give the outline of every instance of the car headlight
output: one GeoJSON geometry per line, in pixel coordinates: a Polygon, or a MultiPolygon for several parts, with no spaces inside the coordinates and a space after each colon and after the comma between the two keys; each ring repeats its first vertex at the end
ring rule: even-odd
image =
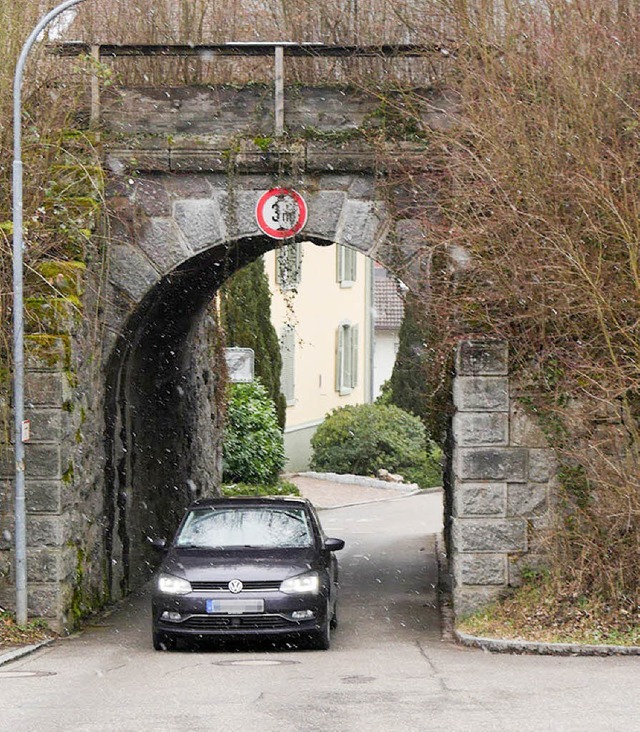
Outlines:
{"type": "Polygon", "coordinates": [[[280,586],[280,591],[287,594],[318,594],[320,587],[320,579],[317,572],[310,572],[292,577],[283,581],[280,586]]]}
{"type": "Polygon", "coordinates": [[[159,591],[165,594],[176,595],[182,595],[190,593],[192,589],[190,582],[185,579],[164,573],[159,575],[157,585],[159,591]]]}

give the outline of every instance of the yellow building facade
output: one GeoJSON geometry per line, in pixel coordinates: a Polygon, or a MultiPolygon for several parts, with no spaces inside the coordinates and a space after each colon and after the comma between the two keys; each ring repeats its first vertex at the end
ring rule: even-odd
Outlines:
{"type": "Polygon", "coordinates": [[[265,267],[272,296],[271,310],[272,322],[279,337],[283,363],[281,386],[287,400],[285,439],[288,472],[308,469],[311,437],[329,412],[338,407],[371,401],[372,389],[373,326],[372,319],[372,263],[370,259],[352,249],[338,245],[318,246],[310,242],[296,242],[264,255],[265,267]]]}

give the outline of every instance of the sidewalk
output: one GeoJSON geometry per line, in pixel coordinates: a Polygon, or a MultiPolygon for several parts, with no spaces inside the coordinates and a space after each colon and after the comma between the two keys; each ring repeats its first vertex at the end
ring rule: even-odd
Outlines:
{"type": "Polygon", "coordinates": [[[0,667],[14,660],[18,659],[52,643],[56,639],[50,638],[38,643],[28,645],[6,646],[0,647],[0,667]]]}
{"type": "Polygon", "coordinates": [[[287,476],[287,479],[296,485],[304,497],[309,499],[314,506],[319,509],[327,509],[359,504],[400,498],[419,493],[420,489],[413,485],[391,484],[379,480],[363,478],[359,476],[334,476],[330,473],[320,477],[315,474],[300,473],[287,476]],[[350,478],[358,479],[358,483],[350,482],[350,478]]]}

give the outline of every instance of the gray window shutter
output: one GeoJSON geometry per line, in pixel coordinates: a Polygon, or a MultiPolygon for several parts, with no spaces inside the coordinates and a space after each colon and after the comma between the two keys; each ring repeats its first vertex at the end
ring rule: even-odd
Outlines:
{"type": "Polygon", "coordinates": [[[339,393],[343,387],[344,351],[344,326],[340,325],[337,330],[336,335],[335,375],[335,388],[339,393]]]}
{"type": "Polygon", "coordinates": [[[358,366],[359,344],[359,329],[358,325],[351,327],[351,344],[350,342],[351,350],[351,370],[349,387],[355,388],[358,381],[358,366]]]}
{"type": "Polygon", "coordinates": [[[347,248],[345,251],[347,258],[348,264],[346,276],[349,281],[355,282],[357,275],[357,254],[355,250],[347,248]]]}
{"type": "Polygon", "coordinates": [[[282,362],[281,379],[281,389],[287,401],[290,402],[295,399],[295,340],[296,342],[295,329],[293,326],[285,325],[281,331],[280,346],[282,362]]]}
{"type": "Polygon", "coordinates": [[[281,290],[284,291],[295,289],[301,280],[302,249],[300,241],[284,246],[276,251],[276,279],[281,290]]]}

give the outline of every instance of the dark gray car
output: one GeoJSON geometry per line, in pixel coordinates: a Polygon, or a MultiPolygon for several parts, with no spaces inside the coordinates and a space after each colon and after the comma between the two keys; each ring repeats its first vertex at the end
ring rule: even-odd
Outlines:
{"type": "Polygon", "coordinates": [[[201,500],[189,506],[171,545],[156,541],[157,546],[166,550],[166,555],[154,578],[152,606],[153,644],[156,650],[172,649],[178,639],[195,639],[261,635],[305,637],[318,649],[329,649],[332,629],[337,623],[338,564],[334,552],[344,547],[344,541],[325,537],[315,509],[306,499],[273,497],[239,497],[201,500]]]}

